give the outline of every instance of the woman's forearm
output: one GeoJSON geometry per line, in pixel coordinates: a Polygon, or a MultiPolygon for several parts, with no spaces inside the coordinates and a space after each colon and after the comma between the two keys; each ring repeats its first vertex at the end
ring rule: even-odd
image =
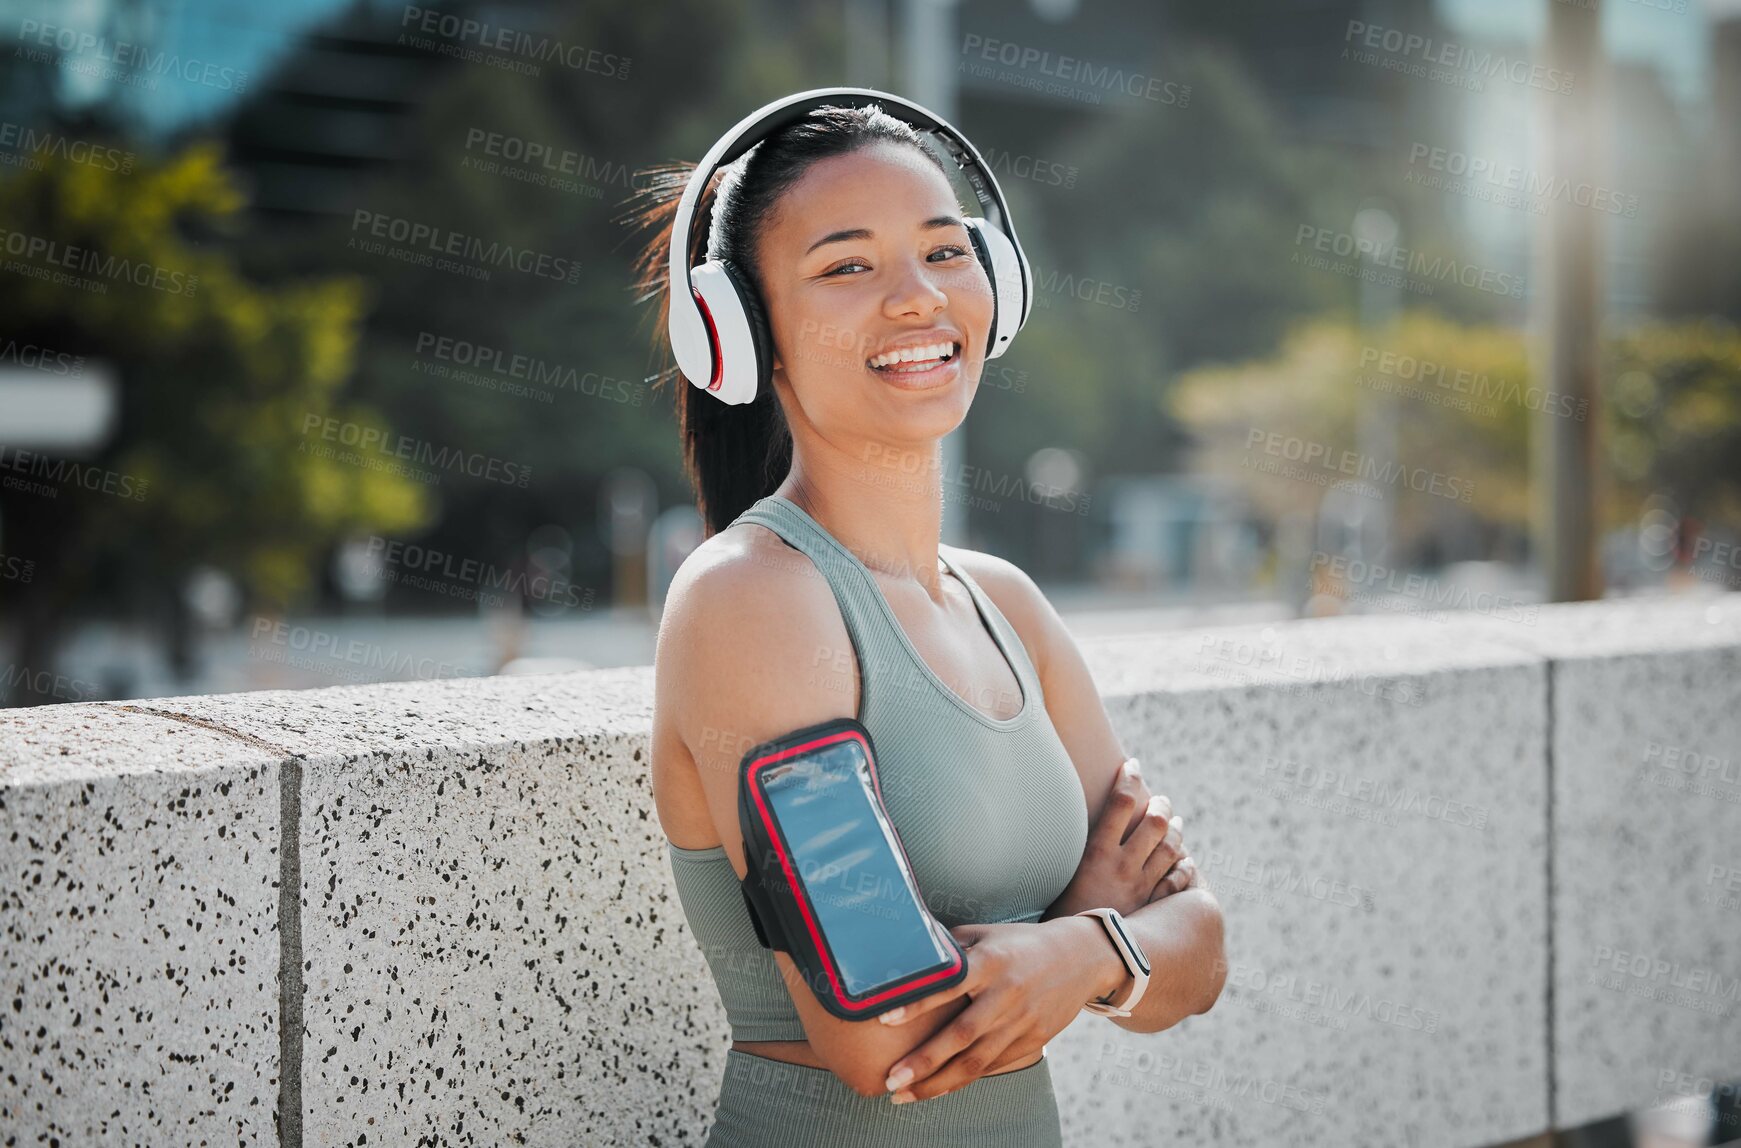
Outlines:
{"type": "MultiPolygon", "coordinates": [[[[1172,1027],[1187,1016],[1207,1012],[1218,998],[1226,976],[1221,909],[1213,894],[1204,886],[1193,886],[1142,907],[1123,917],[1152,966],[1148,988],[1131,1017],[1106,1018],[1128,1031],[1144,1033],[1157,1032],[1172,1027]]],[[[1116,990],[1129,979],[1123,963],[1098,921],[1080,918],[1090,932],[1079,930],[1084,986],[1084,1000],[1116,990]]]]}

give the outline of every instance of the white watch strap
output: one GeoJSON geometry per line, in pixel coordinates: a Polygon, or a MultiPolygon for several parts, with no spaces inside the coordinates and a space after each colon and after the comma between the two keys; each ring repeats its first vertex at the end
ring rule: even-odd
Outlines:
{"type": "Polygon", "coordinates": [[[1150,977],[1150,966],[1137,941],[1125,928],[1122,916],[1115,909],[1101,908],[1082,911],[1076,915],[1096,917],[1121,959],[1130,978],[1129,988],[1121,998],[1107,1001],[1091,1001],[1082,1006],[1086,1011],[1108,1016],[1129,1016],[1145,994],[1150,977]]]}

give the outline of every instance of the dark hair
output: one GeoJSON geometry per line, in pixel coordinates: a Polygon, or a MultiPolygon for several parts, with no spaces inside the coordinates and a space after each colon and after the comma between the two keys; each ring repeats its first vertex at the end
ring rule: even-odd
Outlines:
{"type": "MultiPolygon", "coordinates": [[[[638,303],[659,295],[653,355],[665,363],[655,376],[655,387],[672,380],[686,474],[692,484],[708,537],[723,529],[754,502],[770,493],[785,479],[792,462],[792,438],[773,387],[764,388],[753,402],[735,406],[697,392],[671,362],[666,328],[670,303],[667,275],[676,207],[697,164],[673,161],[637,171],[638,190],[624,202],[634,205],[623,215],[650,236],[635,263],[638,303]]],[[[721,199],[718,242],[712,244],[715,257],[729,261],[748,275],[761,299],[767,298],[756,254],[758,240],[776,201],[818,160],[848,154],[881,140],[913,145],[947,176],[947,170],[912,126],[873,105],[857,108],[823,106],[765,139],[714,175],[697,206],[696,220],[712,219],[716,197],[721,199]]],[[[697,226],[688,265],[696,266],[708,256],[712,224],[697,226]]]]}

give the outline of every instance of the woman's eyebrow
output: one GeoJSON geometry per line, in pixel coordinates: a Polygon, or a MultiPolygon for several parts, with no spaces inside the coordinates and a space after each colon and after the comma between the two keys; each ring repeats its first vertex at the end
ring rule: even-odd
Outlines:
{"type": "MultiPolygon", "coordinates": [[[[874,238],[874,233],[866,227],[832,232],[812,244],[804,253],[806,255],[823,246],[832,243],[874,238]]],[[[921,230],[927,231],[956,226],[965,226],[962,220],[955,216],[946,214],[934,217],[921,224],[921,230]]]]}

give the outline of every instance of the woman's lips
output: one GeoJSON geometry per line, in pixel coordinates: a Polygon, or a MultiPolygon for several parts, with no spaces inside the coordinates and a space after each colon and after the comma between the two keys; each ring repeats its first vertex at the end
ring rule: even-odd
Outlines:
{"type": "Polygon", "coordinates": [[[881,370],[867,366],[867,370],[880,379],[900,389],[928,389],[948,383],[959,376],[960,351],[958,351],[946,361],[933,360],[931,365],[924,369],[912,369],[914,364],[902,364],[907,370],[881,370]]]}

